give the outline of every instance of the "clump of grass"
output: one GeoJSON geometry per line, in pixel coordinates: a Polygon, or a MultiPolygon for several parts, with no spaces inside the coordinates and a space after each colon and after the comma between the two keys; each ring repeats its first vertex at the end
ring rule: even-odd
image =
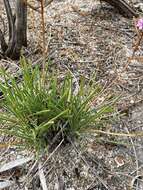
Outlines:
{"type": "Polygon", "coordinates": [[[38,66],[34,68],[27,63],[24,58],[21,59],[22,71],[22,81],[19,83],[8,74],[2,69],[0,73],[4,79],[4,83],[0,85],[0,89],[4,95],[3,105],[2,106],[3,112],[0,113],[0,121],[3,126],[1,129],[1,131],[16,137],[21,144],[27,148],[33,148],[38,152],[48,146],[55,144],[65,137],[69,136],[76,137],[76,134],[82,130],[91,127],[97,128],[103,121],[107,121],[107,117],[104,116],[114,112],[114,100],[110,99],[110,100],[97,107],[92,105],[92,101],[95,97],[99,95],[101,91],[101,87],[91,82],[86,83],[84,79],[82,78],[79,85],[79,89],[77,93],[75,93],[74,88],[74,84],[72,76],[68,73],[62,81],[58,80],[58,77],[53,73],[47,73],[44,82],[42,79],[42,73],[38,66]]]}

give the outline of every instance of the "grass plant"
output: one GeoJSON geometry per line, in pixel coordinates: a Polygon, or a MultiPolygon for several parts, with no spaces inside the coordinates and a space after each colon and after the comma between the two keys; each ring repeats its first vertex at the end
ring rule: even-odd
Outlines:
{"type": "Polygon", "coordinates": [[[24,58],[21,58],[22,79],[19,83],[12,77],[3,69],[0,70],[0,74],[4,79],[4,83],[0,83],[0,89],[4,95],[4,99],[1,106],[3,111],[0,112],[1,132],[14,136],[17,140],[21,146],[25,146],[27,148],[34,149],[39,152],[40,151],[53,143],[59,142],[62,138],[66,138],[68,136],[76,137],[82,130],[86,130],[90,127],[97,129],[102,126],[103,122],[106,122],[110,120],[110,113],[114,113],[115,109],[114,108],[115,98],[107,98],[102,104],[97,106],[92,104],[93,99],[95,99],[102,92],[102,88],[91,79],[88,83],[82,76],[80,80],[78,92],[75,92],[75,85],[72,76],[68,73],[63,80],[59,80],[58,76],[54,73],[46,72],[46,76],[44,82],[42,77],[42,73],[39,67],[37,65],[34,69],[24,58]]]}

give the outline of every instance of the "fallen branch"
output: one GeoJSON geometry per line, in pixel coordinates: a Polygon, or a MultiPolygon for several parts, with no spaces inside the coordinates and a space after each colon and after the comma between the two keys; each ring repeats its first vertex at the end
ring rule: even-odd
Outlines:
{"type": "Polygon", "coordinates": [[[128,3],[124,0],[100,0],[108,3],[119,11],[119,13],[128,18],[130,18],[137,17],[138,15],[135,9],[130,6],[129,3],[128,3]]]}

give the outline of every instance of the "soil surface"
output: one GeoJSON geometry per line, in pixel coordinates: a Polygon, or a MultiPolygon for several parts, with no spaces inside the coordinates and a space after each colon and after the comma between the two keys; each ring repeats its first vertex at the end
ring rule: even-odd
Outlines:
{"type": "MultiPolygon", "coordinates": [[[[115,10],[106,3],[101,5],[99,1],[91,0],[84,1],[82,0],[53,0],[45,9],[45,37],[47,52],[46,59],[50,61],[50,69],[59,72],[59,76],[63,77],[66,72],[70,70],[77,81],[82,74],[89,79],[96,72],[96,80],[106,88],[106,94],[114,93],[117,96],[121,96],[120,100],[118,103],[118,108],[124,115],[119,118],[111,126],[106,126],[105,130],[109,132],[127,133],[141,134],[143,130],[143,59],[134,59],[129,62],[129,59],[132,55],[134,45],[137,41],[137,37],[135,28],[134,21],[123,17],[115,10]]],[[[121,190],[143,190],[143,138],[137,135],[133,136],[129,136],[101,135],[89,132],[83,136],[76,142],[71,140],[69,144],[59,147],[50,155],[44,155],[41,159],[42,167],[46,180],[48,190],[121,190]]],[[[9,172],[0,174],[0,180],[9,180],[15,182],[7,189],[12,190],[22,189],[25,190],[42,190],[41,184],[39,179],[38,166],[37,162],[32,161],[9,172]]],[[[40,13],[29,9],[28,30],[28,48],[23,50],[26,57],[30,59],[33,64],[41,64],[42,60],[42,46],[40,13]]],[[[29,155],[28,151],[19,151],[14,147],[0,148],[1,155],[0,158],[0,167],[6,163],[29,155]]],[[[19,62],[6,59],[0,59],[0,66],[3,66],[14,75],[20,71],[19,62]]],[[[6,16],[2,4],[0,4],[0,24],[7,37],[7,29],[6,16]],[[3,25],[4,20],[5,26],[3,25]]],[[[142,16],[143,4],[141,0],[129,1],[132,6],[133,4],[142,16]]],[[[142,58],[143,54],[143,43],[136,53],[136,58],[142,58]]],[[[5,137],[0,135],[0,141],[5,143],[5,137]]],[[[38,2],[36,3],[31,1],[32,6],[39,6],[38,2]]],[[[99,99],[106,98],[103,94],[99,99]]]]}

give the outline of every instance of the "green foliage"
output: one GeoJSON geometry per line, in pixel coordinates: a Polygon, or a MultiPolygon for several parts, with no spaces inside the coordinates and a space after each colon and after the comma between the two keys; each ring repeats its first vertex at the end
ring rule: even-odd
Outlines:
{"type": "Polygon", "coordinates": [[[2,105],[3,112],[0,113],[0,122],[4,125],[1,127],[1,131],[16,137],[22,143],[20,144],[30,148],[34,148],[38,151],[47,146],[52,140],[58,134],[62,135],[62,137],[66,137],[68,135],[76,136],[77,132],[80,133],[80,131],[89,127],[94,127],[101,126],[101,125],[105,119],[107,121],[108,117],[104,117],[108,114],[114,112],[113,105],[116,100],[111,98],[97,107],[92,105],[92,101],[98,96],[102,90],[99,85],[95,84],[92,80],[87,83],[82,77],[80,81],[78,92],[76,94],[72,76],[68,73],[62,81],[58,80],[57,76],[52,73],[47,72],[46,76],[45,81],[43,81],[42,74],[38,66],[33,69],[22,57],[21,61],[22,69],[22,81],[19,83],[3,70],[1,69],[0,73],[5,81],[3,84],[0,84],[0,89],[4,94],[3,107],[2,105]]]}

